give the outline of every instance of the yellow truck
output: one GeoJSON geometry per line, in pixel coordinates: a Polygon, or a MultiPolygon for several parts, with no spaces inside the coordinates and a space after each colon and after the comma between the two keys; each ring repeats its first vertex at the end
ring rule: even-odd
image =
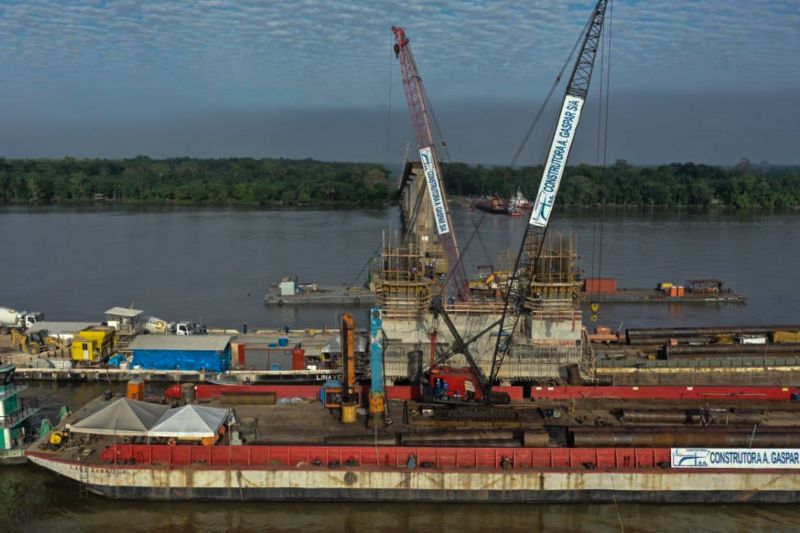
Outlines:
{"type": "Polygon", "coordinates": [[[73,361],[87,363],[96,363],[105,360],[115,352],[117,345],[117,336],[116,331],[113,327],[107,326],[92,326],[79,331],[72,340],[71,351],[73,361]]]}

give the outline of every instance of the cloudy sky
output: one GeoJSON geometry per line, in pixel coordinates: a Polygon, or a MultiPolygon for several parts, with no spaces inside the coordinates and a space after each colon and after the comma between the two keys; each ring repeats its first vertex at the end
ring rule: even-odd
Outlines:
{"type": "MultiPolygon", "coordinates": [[[[391,51],[393,24],[406,27],[421,72],[454,160],[508,164],[593,6],[592,0],[426,1],[291,0],[287,1],[236,0],[137,1],[127,0],[0,0],[0,154],[11,156],[87,157],[152,156],[274,156],[388,162],[402,160],[411,135],[397,63],[391,51]]],[[[796,0],[677,0],[669,2],[614,0],[608,156],[645,164],[685,160],[733,165],[741,157],[778,163],[800,163],[800,2],[796,0]]],[[[589,100],[572,161],[596,162],[597,101],[589,100]]],[[[520,161],[538,162],[559,102],[555,102],[520,161]]]]}

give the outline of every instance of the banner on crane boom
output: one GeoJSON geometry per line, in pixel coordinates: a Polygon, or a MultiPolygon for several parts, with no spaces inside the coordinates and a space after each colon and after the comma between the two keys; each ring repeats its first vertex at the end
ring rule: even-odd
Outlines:
{"type": "Polygon", "coordinates": [[[576,96],[567,95],[563,104],[557,127],[545,166],[529,223],[534,226],[541,227],[547,226],[555,201],[579,120],[584,100],[576,96]]]}
{"type": "Polygon", "coordinates": [[[431,147],[426,147],[419,150],[424,173],[430,198],[432,203],[433,211],[437,232],[440,235],[449,233],[450,229],[440,179],[438,175],[436,164],[431,147]]]}

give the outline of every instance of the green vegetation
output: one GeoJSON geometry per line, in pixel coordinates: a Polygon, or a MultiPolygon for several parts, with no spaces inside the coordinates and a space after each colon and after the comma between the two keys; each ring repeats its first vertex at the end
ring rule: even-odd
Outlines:
{"type": "MultiPolygon", "coordinates": [[[[78,159],[0,159],[0,203],[35,204],[63,204],[91,202],[99,198],[126,203],[165,203],[206,205],[315,206],[354,206],[386,204],[394,199],[397,192],[386,168],[379,164],[329,163],[311,160],[231,158],[227,159],[199,159],[181,158],[160,160],[138,157],[124,160],[78,159]]],[[[744,159],[735,169],[689,163],[642,167],[619,161],[607,168],[580,165],[567,168],[559,196],[559,206],[625,205],[636,206],[715,206],[735,208],[765,208],[800,207],[800,167],[771,168],[765,165],[751,165],[744,159]]],[[[451,195],[474,196],[496,193],[508,197],[519,188],[531,199],[541,177],[541,167],[506,168],[450,163],[444,169],[447,190],[451,195]]]]}
{"type": "MultiPolygon", "coordinates": [[[[664,165],[656,167],[639,167],[620,161],[607,168],[585,165],[572,166],[566,169],[558,199],[559,204],[563,206],[625,205],[636,206],[714,206],[736,208],[767,208],[800,207],[800,168],[770,168],[765,165],[754,166],[743,160],[734,169],[690,163],[664,165]]],[[[477,166],[454,163],[446,165],[444,172],[447,190],[450,195],[478,196],[496,193],[507,197],[520,188],[527,197],[532,198],[541,178],[542,167],[525,167],[517,169],[477,166]]]]}
{"type": "Polygon", "coordinates": [[[128,203],[229,204],[279,206],[347,206],[381,204],[391,201],[395,193],[388,180],[389,173],[382,165],[350,163],[329,163],[310,160],[260,159],[241,158],[221,159],[194,159],[184,158],[156,160],[145,157],[124,160],[30,159],[0,159],[0,203],[62,204],[88,202],[101,198],[128,203]]]}

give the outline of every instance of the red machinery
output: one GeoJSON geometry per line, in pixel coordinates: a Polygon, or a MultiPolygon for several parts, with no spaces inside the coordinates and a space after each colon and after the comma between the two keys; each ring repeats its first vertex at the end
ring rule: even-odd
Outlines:
{"type": "Polygon", "coordinates": [[[392,26],[395,37],[394,51],[400,62],[404,89],[430,198],[432,204],[438,238],[447,255],[451,277],[459,299],[466,301],[469,297],[469,286],[457,243],[455,232],[448,208],[442,176],[440,160],[437,154],[427,96],[410,47],[408,38],[403,28],[392,26]]]}

